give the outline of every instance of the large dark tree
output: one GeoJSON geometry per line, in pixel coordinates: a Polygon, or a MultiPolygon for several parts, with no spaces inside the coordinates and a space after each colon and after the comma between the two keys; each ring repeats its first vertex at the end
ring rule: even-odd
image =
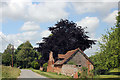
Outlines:
{"type": "Polygon", "coordinates": [[[82,26],[77,26],[77,24],[71,21],[61,19],[60,22],[56,22],[58,23],[54,25],[56,26],[50,27],[49,28],[50,32],[51,30],[51,35],[47,37],[44,37],[43,39],[43,43],[38,43],[39,45],[38,52],[39,50],[42,54],[42,57],[40,61],[43,62],[41,63],[47,62],[47,61],[49,57],[49,53],[51,50],[54,54],[55,61],[57,59],[57,55],[60,54],[65,54],[67,51],[72,50],[78,48],[79,48],[84,51],[86,49],[91,47],[93,43],[94,45],[95,43],[95,41],[93,40],[89,40],[89,35],[88,37],[86,33],[87,33],[89,32],[85,32],[84,28],[80,27],[82,26]]]}

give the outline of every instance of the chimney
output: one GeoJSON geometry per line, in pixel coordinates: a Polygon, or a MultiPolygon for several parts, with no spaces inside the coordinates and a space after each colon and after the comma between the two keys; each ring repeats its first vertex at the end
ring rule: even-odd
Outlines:
{"type": "Polygon", "coordinates": [[[53,65],[54,63],[53,53],[52,50],[49,54],[49,63],[50,61],[53,65]]]}

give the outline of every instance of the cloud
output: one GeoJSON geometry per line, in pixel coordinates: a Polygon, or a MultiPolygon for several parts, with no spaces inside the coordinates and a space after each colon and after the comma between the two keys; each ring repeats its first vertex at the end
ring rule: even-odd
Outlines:
{"type": "Polygon", "coordinates": [[[1,10],[2,8],[2,11],[0,11],[0,14],[3,14],[3,17],[1,18],[6,19],[20,20],[29,21],[27,20],[31,21],[44,22],[51,21],[55,21],[62,18],[66,18],[68,15],[68,14],[65,10],[66,4],[65,2],[61,2],[58,4],[55,2],[50,2],[52,3],[47,2],[43,2],[38,4],[32,4],[32,0],[31,2],[27,2],[21,1],[17,2],[13,0],[8,1],[10,2],[2,2],[2,7],[0,7],[1,10]]]}
{"type": "Polygon", "coordinates": [[[2,52],[6,49],[8,44],[14,44],[14,47],[17,48],[17,46],[18,46],[23,42],[21,41],[16,38],[15,37],[13,41],[13,38],[8,38],[13,36],[6,35],[1,32],[0,33],[0,44],[1,42],[0,48],[0,52],[2,52]]]}
{"type": "Polygon", "coordinates": [[[87,48],[84,52],[90,57],[91,55],[95,55],[97,51],[98,52],[100,49],[98,41],[102,42],[100,41],[102,41],[101,38],[97,38],[94,40],[97,40],[96,44],[91,46],[93,47],[88,49],[87,48]]]}
{"type": "MultiPolygon", "coordinates": [[[[41,40],[40,38],[37,42],[36,40],[36,43],[40,43],[44,42],[42,38],[44,37],[48,37],[51,33],[51,32],[47,30],[43,30],[40,34],[41,40]]],[[[36,47],[36,46],[35,45],[35,47],[36,47]]]]}
{"type": "Polygon", "coordinates": [[[99,24],[99,19],[96,17],[86,17],[84,18],[80,21],[77,22],[78,25],[83,27],[87,27],[88,28],[84,30],[90,33],[87,34],[89,35],[91,39],[95,39],[95,31],[99,24]]]}
{"type": "Polygon", "coordinates": [[[45,30],[41,32],[41,37],[46,37],[50,35],[52,33],[50,31],[46,30],[45,30]]]}
{"type": "Polygon", "coordinates": [[[98,1],[93,2],[91,1],[92,2],[87,1],[89,2],[84,2],[85,0],[82,2],[76,2],[72,3],[72,5],[77,13],[79,14],[88,13],[96,13],[96,12],[100,14],[101,15],[102,13],[102,17],[104,14],[104,16],[108,13],[109,13],[111,9],[117,7],[117,4],[119,3],[115,2],[111,2],[105,1],[107,2],[101,1],[96,2],[98,1]]]}
{"type": "Polygon", "coordinates": [[[27,32],[19,33],[15,34],[11,34],[7,35],[7,38],[12,41],[16,40],[17,39],[18,40],[25,41],[29,40],[30,41],[34,40],[37,36],[38,35],[38,31],[29,31],[27,32]]]}
{"type": "Polygon", "coordinates": [[[118,11],[116,10],[112,12],[113,13],[108,14],[108,16],[103,19],[103,21],[108,23],[112,25],[114,25],[116,22],[116,16],[118,15],[118,11]]]}
{"type": "Polygon", "coordinates": [[[21,28],[22,31],[33,31],[41,29],[40,28],[40,26],[34,22],[27,21],[29,22],[25,22],[23,26],[21,28]]]}
{"type": "Polygon", "coordinates": [[[3,51],[7,46],[7,45],[11,43],[12,44],[16,47],[14,48],[16,48],[22,43],[28,40],[31,42],[35,43],[37,40],[38,39],[42,39],[39,37],[42,37],[38,35],[41,34],[37,31],[28,31],[30,32],[26,32],[14,34],[10,34],[6,35],[1,32],[0,33],[0,43],[2,43],[2,48],[1,46],[0,51],[3,52],[3,51]]]}
{"type": "Polygon", "coordinates": [[[99,24],[99,19],[96,17],[86,17],[81,20],[82,21],[77,22],[77,24],[83,27],[87,27],[87,31],[91,32],[95,31],[99,24]]]}
{"type": "Polygon", "coordinates": [[[16,49],[19,45],[28,40],[29,41],[31,42],[34,47],[36,44],[36,42],[41,41],[42,41],[42,38],[45,37],[49,36],[51,32],[47,30],[43,30],[42,32],[34,31],[29,31],[21,33],[14,34],[10,34],[6,35],[1,32],[0,33],[0,42],[2,45],[0,47],[0,52],[2,52],[6,49],[7,45],[11,43],[12,44],[15,46],[16,49]]]}
{"type": "MultiPolygon", "coordinates": [[[[89,32],[88,35],[90,38],[90,39],[99,41],[100,39],[101,38],[96,38],[95,35],[96,29],[99,25],[100,20],[96,17],[86,17],[77,22],[78,25],[83,27],[87,27],[88,28],[84,30],[88,32],[89,32]]],[[[97,41],[95,45],[92,45],[92,48],[86,49],[85,52],[88,56],[94,55],[97,50],[98,49],[99,49],[98,43],[97,41]]]]}
{"type": "Polygon", "coordinates": [[[84,51],[87,55],[88,56],[90,57],[92,55],[96,55],[94,54],[98,51],[99,47],[97,43],[96,45],[92,45],[92,48],[87,49],[84,51]]]}

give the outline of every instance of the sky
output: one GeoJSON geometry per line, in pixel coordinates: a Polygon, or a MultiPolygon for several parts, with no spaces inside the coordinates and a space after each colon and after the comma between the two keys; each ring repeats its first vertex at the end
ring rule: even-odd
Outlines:
{"type": "MultiPolygon", "coordinates": [[[[42,38],[47,36],[50,35],[50,30],[49,32],[48,27],[51,27],[59,21],[61,20],[59,19],[67,19],[74,22],[78,25],[84,27],[82,28],[86,27],[88,28],[84,30],[90,33],[86,34],[91,38],[88,39],[98,40],[96,41],[101,41],[102,34],[105,34],[107,29],[109,30],[110,28],[114,26],[116,21],[115,17],[117,16],[118,8],[118,0],[114,0],[114,2],[111,0],[100,0],[102,1],[94,0],[68,0],[60,0],[62,1],[54,0],[9,0],[2,0],[0,3],[0,44],[1,44],[0,48],[0,52],[3,52],[6,48],[9,43],[13,44],[15,47],[16,48],[21,44],[26,41],[29,40],[34,47],[35,47],[39,46],[35,44],[38,42],[42,42],[42,38]]],[[[96,45],[93,45],[92,48],[90,48],[84,51],[88,56],[94,55],[97,50],[98,52],[99,46],[97,42],[96,45]]]]}

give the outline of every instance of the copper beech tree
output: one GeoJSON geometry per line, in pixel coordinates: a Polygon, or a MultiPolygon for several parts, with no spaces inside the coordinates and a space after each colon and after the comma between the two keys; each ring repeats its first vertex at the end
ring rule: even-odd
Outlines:
{"type": "Polygon", "coordinates": [[[43,37],[43,42],[41,43],[36,43],[40,46],[36,49],[40,52],[41,52],[42,56],[40,60],[41,65],[42,64],[48,61],[49,56],[49,52],[51,51],[55,54],[53,54],[55,60],[57,60],[58,53],[59,54],[65,54],[67,51],[72,50],[78,48],[79,48],[84,51],[85,50],[88,48],[92,47],[92,44],[95,44],[95,40],[89,40],[89,36],[87,36],[87,33],[89,32],[85,32],[85,29],[84,31],[85,28],[83,28],[72,21],[66,20],[61,19],[59,22],[52,27],[49,27],[49,31],[51,31],[51,34],[47,37],[43,37]]]}

